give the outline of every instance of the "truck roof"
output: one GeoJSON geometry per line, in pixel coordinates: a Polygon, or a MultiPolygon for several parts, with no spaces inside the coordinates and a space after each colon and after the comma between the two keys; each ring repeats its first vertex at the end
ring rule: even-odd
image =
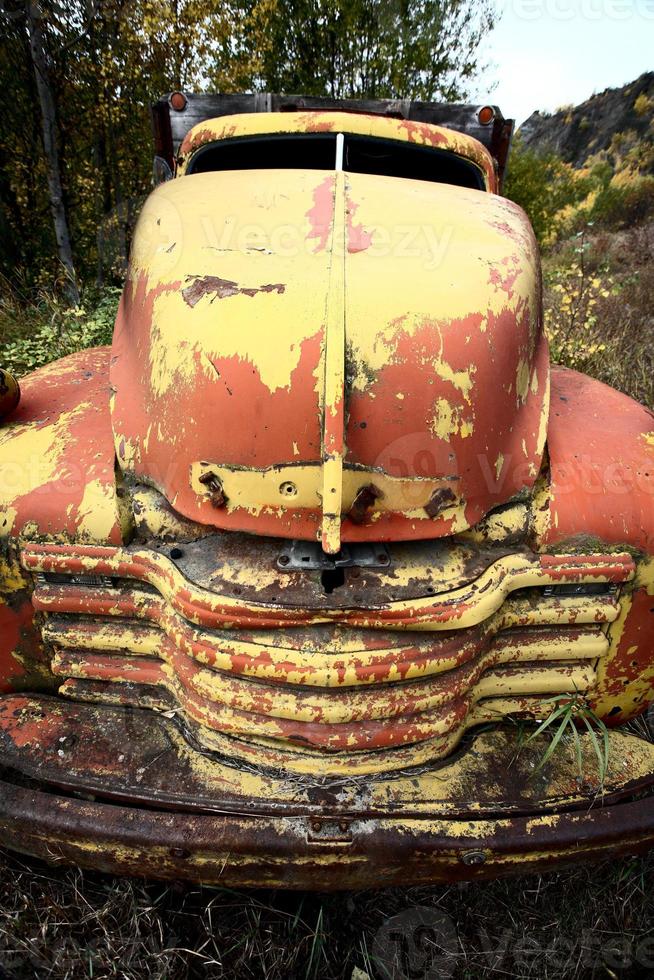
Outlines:
{"type": "Polygon", "coordinates": [[[437,125],[472,136],[485,146],[495,162],[500,187],[506,167],[515,120],[504,118],[498,106],[457,103],[422,102],[413,100],[353,99],[339,99],[317,96],[283,95],[268,93],[242,94],[195,94],[183,92],[172,92],[157,100],[152,107],[155,152],[172,170],[181,144],[190,129],[206,120],[243,113],[302,112],[313,110],[347,112],[407,120],[437,125]]]}

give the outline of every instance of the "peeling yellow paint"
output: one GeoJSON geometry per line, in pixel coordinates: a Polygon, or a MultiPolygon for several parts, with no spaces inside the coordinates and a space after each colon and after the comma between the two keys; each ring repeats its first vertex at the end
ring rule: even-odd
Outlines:
{"type": "Polygon", "coordinates": [[[462,418],[462,409],[458,406],[453,406],[446,398],[440,397],[435,404],[435,416],[430,429],[436,437],[447,441],[451,436],[459,434],[464,439],[473,433],[473,424],[471,420],[462,418]]]}
{"type": "Polygon", "coordinates": [[[116,502],[115,487],[98,479],[87,482],[78,512],[79,516],[78,531],[80,540],[105,542],[109,539],[118,517],[116,502]]]}

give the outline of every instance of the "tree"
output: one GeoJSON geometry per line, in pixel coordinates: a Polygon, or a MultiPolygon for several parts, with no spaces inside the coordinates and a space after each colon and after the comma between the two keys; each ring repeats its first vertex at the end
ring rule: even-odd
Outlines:
{"type": "Polygon", "coordinates": [[[75,281],[73,269],[82,281],[121,275],[139,202],[149,189],[152,157],[150,103],[160,95],[175,88],[201,89],[206,82],[205,67],[210,61],[215,39],[227,32],[219,0],[38,0],[39,7],[26,5],[32,0],[0,0],[0,86],[6,97],[0,119],[0,256],[3,272],[15,285],[50,288],[53,280],[60,281],[63,266],[69,294],[75,281]]]}
{"type": "Polygon", "coordinates": [[[481,42],[496,22],[493,0],[287,0],[247,0],[233,8],[231,20],[236,29],[226,45],[220,49],[210,76],[219,89],[248,89],[342,97],[401,98],[454,100],[465,97],[471,80],[481,69],[478,53],[481,42]]]}
{"type": "Polygon", "coordinates": [[[64,202],[56,132],[57,124],[55,104],[50,76],[48,52],[43,23],[43,14],[37,3],[28,0],[26,18],[32,64],[34,70],[41,114],[42,139],[46,162],[50,202],[58,254],[67,276],[65,291],[73,305],[79,305],[79,294],[71,244],[67,214],[64,202]]]}
{"type": "Polygon", "coordinates": [[[150,103],[160,95],[179,88],[194,91],[266,90],[339,96],[402,97],[454,99],[464,96],[474,74],[480,70],[478,50],[495,17],[489,0],[299,0],[0,0],[0,89],[5,95],[0,121],[0,263],[3,274],[27,296],[31,288],[50,290],[65,268],[70,291],[78,279],[120,279],[139,202],[149,190],[152,158],[150,103]]]}

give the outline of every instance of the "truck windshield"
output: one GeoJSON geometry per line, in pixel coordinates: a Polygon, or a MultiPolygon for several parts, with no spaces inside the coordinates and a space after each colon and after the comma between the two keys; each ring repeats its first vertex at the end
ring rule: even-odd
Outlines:
{"type": "MultiPolygon", "coordinates": [[[[324,133],[259,135],[251,137],[239,137],[217,141],[200,148],[191,159],[186,174],[195,174],[216,171],[262,169],[307,169],[330,170],[335,169],[337,133],[324,133]]],[[[443,183],[485,191],[484,178],[480,169],[470,161],[451,152],[401,141],[367,136],[344,134],[343,170],[350,172],[383,175],[409,179],[443,183]]]]}

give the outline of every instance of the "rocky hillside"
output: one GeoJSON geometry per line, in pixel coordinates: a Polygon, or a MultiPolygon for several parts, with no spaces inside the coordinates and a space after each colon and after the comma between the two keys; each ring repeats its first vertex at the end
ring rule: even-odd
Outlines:
{"type": "MultiPolygon", "coordinates": [[[[654,72],[648,72],[621,88],[607,89],[575,107],[565,107],[552,114],[536,111],[524,122],[519,131],[525,146],[540,153],[555,153],[576,168],[582,167],[588,158],[604,151],[616,152],[616,140],[632,146],[636,143],[654,143],[654,72]]],[[[652,171],[650,160],[644,170],[652,171]]]]}

